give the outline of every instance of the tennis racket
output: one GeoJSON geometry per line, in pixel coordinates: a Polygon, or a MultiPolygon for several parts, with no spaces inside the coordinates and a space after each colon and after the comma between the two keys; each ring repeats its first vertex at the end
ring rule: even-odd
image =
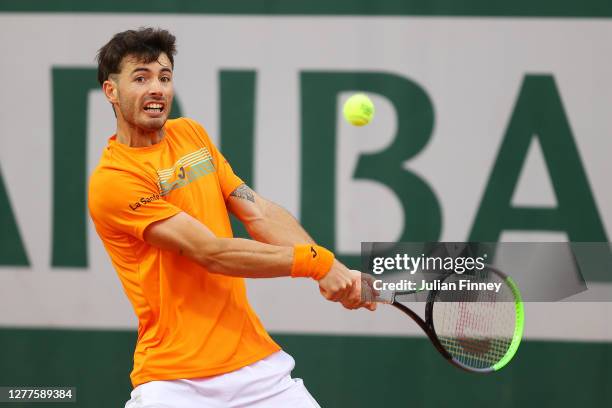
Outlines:
{"type": "Polygon", "coordinates": [[[455,283],[459,288],[459,281],[467,279],[474,283],[502,283],[498,293],[487,290],[431,290],[427,296],[424,320],[412,310],[400,302],[401,296],[416,292],[394,292],[389,303],[413,319],[426,334],[439,353],[453,365],[467,371],[479,373],[489,373],[497,371],[506,366],[516,353],[522,338],[524,319],[524,310],[519,289],[512,279],[493,267],[487,266],[482,270],[468,276],[452,273],[442,277],[439,282],[448,284],[455,283]]]}

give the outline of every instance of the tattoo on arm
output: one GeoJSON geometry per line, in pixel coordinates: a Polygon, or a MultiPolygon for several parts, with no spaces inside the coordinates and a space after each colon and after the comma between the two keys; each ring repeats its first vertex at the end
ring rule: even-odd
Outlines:
{"type": "Polygon", "coordinates": [[[255,197],[253,192],[246,184],[242,184],[234,190],[230,195],[241,199],[245,199],[250,201],[254,203],[255,201],[255,197]]]}

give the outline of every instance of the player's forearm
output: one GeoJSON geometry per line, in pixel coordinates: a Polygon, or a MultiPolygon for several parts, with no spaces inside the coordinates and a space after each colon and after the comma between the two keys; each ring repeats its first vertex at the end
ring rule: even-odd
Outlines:
{"type": "Polygon", "coordinates": [[[218,238],[201,248],[194,248],[193,253],[187,255],[212,273],[249,278],[266,278],[290,276],[292,269],[294,248],[290,247],[270,245],[246,239],[232,238],[218,238]]]}
{"type": "Polygon", "coordinates": [[[294,217],[285,209],[271,202],[267,201],[263,217],[254,220],[246,225],[248,232],[255,240],[269,244],[285,246],[292,246],[298,244],[315,242],[294,217]]]}

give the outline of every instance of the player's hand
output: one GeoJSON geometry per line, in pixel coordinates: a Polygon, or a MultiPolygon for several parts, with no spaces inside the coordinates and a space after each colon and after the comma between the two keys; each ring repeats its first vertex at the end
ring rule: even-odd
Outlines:
{"type": "Polygon", "coordinates": [[[350,294],[342,301],[343,306],[348,309],[354,309],[365,308],[371,311],[376,310],[377,304],[374,300],[379,294],[373,288],[373,278],[367,274],[363,274],[359,271],[355,270],[350,270],[353,277],[353,283],[350,294]]]}
{"type": "MultiPolygon", "coordinates": [[[[372,310],[376,310],[376,303],[370,300],[374,299],[374,295],[370,296],[366,296],[362,302],[362,279],[368,275],[362,274],[358,271],[350,270],[336,259],[331,269],[325,277],[319,281],[319,286],[321,294],[328,300],[342,303],[345,308],[352,309],[357,309],[363,307],[372,310]]],[[[367,282],[364,287],[367,293],[371,293],[370,286],[367,282]]]]}
{"type": "Polygon", "coordinates": [[[336,302],[344,301],[352,292],[353,282],[353,276],[350,270],[336,259],[334,262],[331,269],[326,276],[319,280],[319,288],[322,295],[328,300],[336,302]]]}

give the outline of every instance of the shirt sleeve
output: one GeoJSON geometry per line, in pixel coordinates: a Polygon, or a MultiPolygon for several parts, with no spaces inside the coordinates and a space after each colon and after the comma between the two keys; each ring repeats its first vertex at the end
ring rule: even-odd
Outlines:
{"type": "Polygon", "coordinates": [[[203,127],[195,121],[185,118],[185,119],[201,138],[208,148],[213,159],[213,162],[218,175],[219,181],[225,201],[233,191],[239,186],[245,182],[235,174],[231,166],[227,160],[214,144],[203,127]]]}
{"type": "Polygon", "coordinates": [[[104,171],[97,171],[90,180],[88,205],[91,216],[97,228],[104,228],[111,231],[119,231],[130,235],[140,240],[144,240],[143,235],[146,228],[154,222],[169,218],[179,213],[181,209],[171,204],[161,197],[155,184],[128,172],[108,170],[104,171]]]}

